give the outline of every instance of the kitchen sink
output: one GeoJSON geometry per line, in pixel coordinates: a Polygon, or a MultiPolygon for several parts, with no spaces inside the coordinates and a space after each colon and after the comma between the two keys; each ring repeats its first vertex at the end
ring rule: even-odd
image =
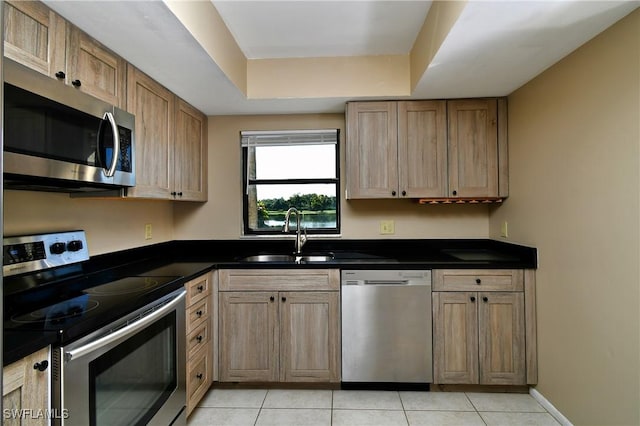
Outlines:
{"type": "Polygon", "coordinates": [[[273,254],[261,254],[257,255],[253,255],[245,257],[239,260],[243,262],[290,262],[295,261],[295,257],[293,255],[273,254]]]}
{"type": "Polygon", "coordinates": [[[296,256],[295,255],[279,254],[261,254],[248,256],[240,259],[241,262],[260,263],[270,262],[275,263],[281,262],[290,263],[302,263],[325,262],[333,260],[335,256],[331,253],[326,253],[324,254],[312,254],[296,256]]]}

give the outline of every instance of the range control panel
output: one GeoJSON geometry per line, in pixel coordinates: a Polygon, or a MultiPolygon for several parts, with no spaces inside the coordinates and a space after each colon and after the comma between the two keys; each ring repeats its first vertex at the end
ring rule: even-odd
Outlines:
{"type": "Polygon", "coordinates": [[[9,276],[51,268],[88,260],[89,256],[85,231],[69,231],[67,232],[53,233],[23,236],[7,237],[3,238],[3,276],[9,276]]]}

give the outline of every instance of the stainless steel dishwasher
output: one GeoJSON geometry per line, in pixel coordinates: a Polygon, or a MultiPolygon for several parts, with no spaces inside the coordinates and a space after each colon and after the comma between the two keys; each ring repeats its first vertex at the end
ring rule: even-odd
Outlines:
{"type": "Polygon", "coordinates": [[[342,348],[342,381],[364,383],[432,383],[431,271],[425,270],[344,270],[341,274],[342,348]]]}

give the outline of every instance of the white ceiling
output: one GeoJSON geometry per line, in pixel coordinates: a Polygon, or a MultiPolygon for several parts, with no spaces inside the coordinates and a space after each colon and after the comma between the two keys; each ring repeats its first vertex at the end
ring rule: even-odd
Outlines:
{"type": "Polygon", "coordinates": [[[431,1],[228,1],[213,1],[213,3],[248,59],[351,56],[408,54],[431,6],[431,1]]]}
{"type": "MultiPolygon", "coordinates": [[[[413,99],[495,96],[507,95],[639,6],[639,1],[590,1],[585,0],[529,1],[471,1],[466,6],[412,94],[413,99]]],[[[346,98],[322,98],[247,100],[178,20],[162,1],[90,1],[44,0],[51,8],[208,115],[343,112],[346,98]]],[[[248,59],[399,54],[408,54],[431,6],[431,1],[393,1],[369,0],[347,1],[270,1],[225,0],[213,2],[248,59]]],[[[364,93],[357,99],[368,99],[368,94],[364,93]]]]}

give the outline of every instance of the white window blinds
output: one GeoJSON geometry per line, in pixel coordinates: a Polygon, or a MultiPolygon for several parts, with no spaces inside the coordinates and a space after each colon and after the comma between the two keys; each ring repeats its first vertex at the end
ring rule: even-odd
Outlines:
{"type": "Polygon", "coordinates": [[[242,147],[260,146],[276,146],[301,145],[337,144],[338,132],[336,129],[331,129],[327,130],[305,130],[271,131],[241,131],[241,143],[242,147]]]}

